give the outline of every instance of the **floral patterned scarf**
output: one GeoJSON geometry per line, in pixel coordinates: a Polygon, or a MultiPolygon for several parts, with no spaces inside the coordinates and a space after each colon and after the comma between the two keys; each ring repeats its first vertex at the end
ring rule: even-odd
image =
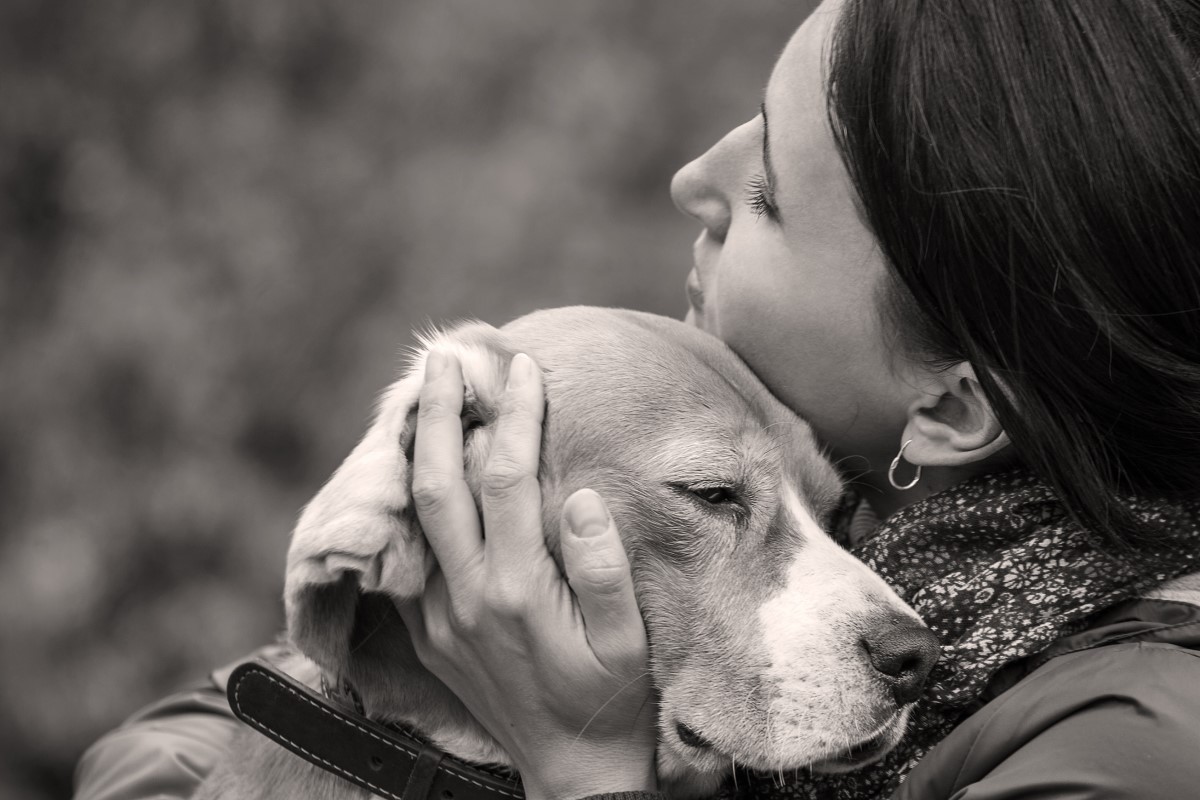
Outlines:
{"type": "Polygon", "coordinates": [[[1163,535],[1150,547],[1139,547],[1137,558],[1104,546],[1071,519],[1049,488],[1026,470],[1017,470],[974,479],[900,510],[853,552],[891,584],[942,640],[942,653],[900,744],[882,760],[856,772],[834,775],[796,775],[781,782],[777,776],[739,774],[737,790],[731,783],[722,796],[790,800],[864,800],[888,797],[914,766],[936,744],[979,707],[986,687],[1001,668],[1042,651],[1056,640],[1086,628],[1092,615],[1176,576],[1200,570],[1200,503],[1176,504],[1163,501],[1131,500],[1128,505],[1138,518],[1163,535]]]}

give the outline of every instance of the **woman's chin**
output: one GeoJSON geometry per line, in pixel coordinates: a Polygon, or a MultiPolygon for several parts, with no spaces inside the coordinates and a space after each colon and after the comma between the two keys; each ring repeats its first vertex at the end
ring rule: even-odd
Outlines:
{"type": "Polygon", "coordinates": [[[716,335],[714,331],[710,330],[707,323],[703,309],[698,309],[693,305],[689,304],[689,307],[683,321],[687,324],[712,335],[716,335]]]}

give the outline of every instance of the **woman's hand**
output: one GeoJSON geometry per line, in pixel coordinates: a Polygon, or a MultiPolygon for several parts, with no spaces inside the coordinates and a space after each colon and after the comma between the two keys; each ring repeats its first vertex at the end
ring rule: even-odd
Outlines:
{"type": "Polygon", "coordinates": [[[540,371],[526,355],[515,356],[482,484],[483,529],[463,472],[461,410],[464,389],[460,366],[451,354],[430,352],[420,401],[414,458],[413,494],[421,524],[439,564],[421,599],[400,609],[423,664],[445,682],[514,759],[530,798],[572,798],[594,793],[654,788],[655,709],[647,665],[646,636],[633,593],[628,561],[614,526],[599,496],[587,489],[577,492],[565,503],[560,544],[568,582],[564,581],[544,543],[537,475],[544,404],[540,371]]]}

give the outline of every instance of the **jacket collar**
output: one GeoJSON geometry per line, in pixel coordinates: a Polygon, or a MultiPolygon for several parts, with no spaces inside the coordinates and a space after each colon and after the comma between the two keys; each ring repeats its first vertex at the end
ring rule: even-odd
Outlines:
{"type": "Polygon", "coordinates": [[[1184,575],[1168,581],[1141,595],[1115,605],[1096,614],[1082,630],[1058,639],[1040,653],[1009,665],[996,674],[979,701],[985,703],[1001,695],[1022,679],[1055,657],[1117,643],[1147,642],[1172,644],[1189,649],[1200,650],[1200,572],[1184,575]]]}

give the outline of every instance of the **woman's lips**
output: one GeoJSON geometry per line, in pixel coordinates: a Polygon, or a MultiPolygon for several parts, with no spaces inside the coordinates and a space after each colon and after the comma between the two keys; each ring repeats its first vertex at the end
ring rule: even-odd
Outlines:
{"type": "Polygon", "coordinates": [[[701,265],[705,264],[712,266],[714,259],[718,254],[719,243],[712,235],[706,227],[699,234],[693,243],[693,268],[688,276],[686,286],[688,299],[694,309],[698,312],[703,308],[705,298],[704,293],[704,284],[700,277],[701,265]]]}
{"type": "Polygon", "coordinates": [[[697,273],[694,269],[693,271],[689,273],[686,285],[686,289],[689,302],[694,309],[698,310],[702,309],[704,302],[704,292],[697,273]]]}

